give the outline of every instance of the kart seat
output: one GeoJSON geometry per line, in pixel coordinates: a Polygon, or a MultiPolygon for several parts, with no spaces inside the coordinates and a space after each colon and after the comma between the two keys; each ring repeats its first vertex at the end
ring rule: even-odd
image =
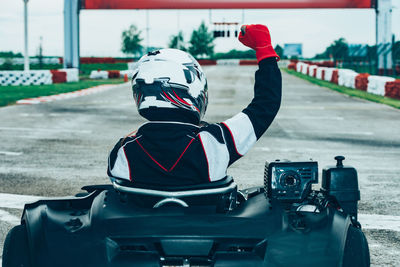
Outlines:
{"type": "Polygon", "coordinates": [[[224,206],[222,210],[230,210],[234,208],[236,204],[237,185],[236,184],[231,176],[226,176],[226,177],[218,181],[201,184],[181,186],[162,186],[162,190],[160,190],[160,186],[148,185],[136,183],[113,177],[112,177],[114,189],[121,193],[132,196],[147,197],[147,202],[154,202],[152,206],[154,208],[158,208],[165,205],[174,204],[184,207],[188,207],[194,205],[202,205],[211,203],[218,206],[224,206]]]}

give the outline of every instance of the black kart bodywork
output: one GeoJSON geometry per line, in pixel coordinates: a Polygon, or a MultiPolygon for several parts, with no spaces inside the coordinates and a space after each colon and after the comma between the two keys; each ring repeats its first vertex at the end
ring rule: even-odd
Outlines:
{"type": "Polygon", "coordinates": [[[166,191],[170,195],[162,198],[152,191],[141,190],[135,193],[123,184],[88,186],[84,188],[88,193],[84,196],[40,201],[25,206],[19,230],[26,239],[19,243],[13,240],[12,231],[8,235],[4,250],[3,266],[12,266],[17,263],[21,266],[214,266],[369,266],[369,255],[367,242],[356,220],[344,212],[332,201],[327,201],[327,196],[320,192],[312,191],[308,197],[300,203],[289,205],[273,199],[266,199],[263,186],[239,191],[230,177],[211,188],[196,188],[196,192],[209,192],[200,195],[180,196],[176,190],[166,191]],[[21,242],[25,242],[26,251],[15,252],[15,246],[21,246],[21,242]],[[187,206],[179,202],[182,199],[187,206]]]}

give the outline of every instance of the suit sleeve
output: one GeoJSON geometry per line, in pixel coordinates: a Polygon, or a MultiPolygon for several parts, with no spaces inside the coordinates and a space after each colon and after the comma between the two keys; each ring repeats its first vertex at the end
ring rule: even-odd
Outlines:
{"type": "Polygon", "coordinates": [[[130,180],[130,168],[128,160],[126,156],[125,149],[122,143],[123,143],[123,139],[120,139],[114,147],[112,151],[110,153],[108,160],[108,166],[107,173],[109,177],[114,177],[127,180],[130,180]]]}
{"type": "Polygon", "coordinates": [[[251,102],[244,110],[233,117],[221,123],[223,130],[230,157],[229,165],[245,154],[265,132],[271,124],[275,117],[280,107],[281,100],[282,82],[281,73],[279,69],[275,58],[267,58],[259,62],[259,68],[256,72],[255,76],[254,97],[251,102]]]}

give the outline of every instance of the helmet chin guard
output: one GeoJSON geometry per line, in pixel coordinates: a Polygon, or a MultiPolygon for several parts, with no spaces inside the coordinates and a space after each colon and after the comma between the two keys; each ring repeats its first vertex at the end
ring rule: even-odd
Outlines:
{"type": "Polygon", "coordinates": [[[150,52],[139,60],[136,71],[132,80],[132,85],[133,95],[140,115],[149,120],[180,121],[198,124],[201,120],[206,110],[208,102],[207,81],[204,73],[197,61],[192,56],[187,53],[177,49],[161,49],[161,50],[150,52]]]}

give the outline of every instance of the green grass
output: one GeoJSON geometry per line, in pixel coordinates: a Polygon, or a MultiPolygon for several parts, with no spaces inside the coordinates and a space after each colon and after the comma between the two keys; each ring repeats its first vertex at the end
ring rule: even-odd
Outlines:
{"type": "MultiPolygon", "coordinates": [[[[127,63],[96,63],[94,64],[81,64],[80,67],[81,74],[85,75],[89,75],[91,71],[96,70],[128,70],[127,63]]],[[[41,66],[37,64],[30,64],[30,69],[34,70],[43,69],[59,69],[63,68],[63,64],[44,64],[41,66]]],[[[0,65],[0,70],[23,70],[25,66],[21,65],[3,64],[4,65],[0,65]]]]}
{"type": "Polygon", "coordinates": [[[382,96],[376,95],[363,91],[342,86],[332,83],[314,78],[295,71],[294,70],[284,69],[284,71],[290,74],[298,77],[320,86],[329,88],[330,89],[350,96],[359,98],[375,102],[384,104],[400,109],[400,100],[390,98],[382,96]]]}
{"type": "Polygon", "coordinates": [[[108,80],[82,80],[78,82],[65,83],[48,85],[17,86],[0,86],[0,106],[6,106],[14,103],[18,100],[26,98],[31,98],[41,96],[46,96],[50,95],[63,93],[70,92],[91,87],[103,84],[115,84],[122,83],[124,79],[110,79],[108,80]]]}

